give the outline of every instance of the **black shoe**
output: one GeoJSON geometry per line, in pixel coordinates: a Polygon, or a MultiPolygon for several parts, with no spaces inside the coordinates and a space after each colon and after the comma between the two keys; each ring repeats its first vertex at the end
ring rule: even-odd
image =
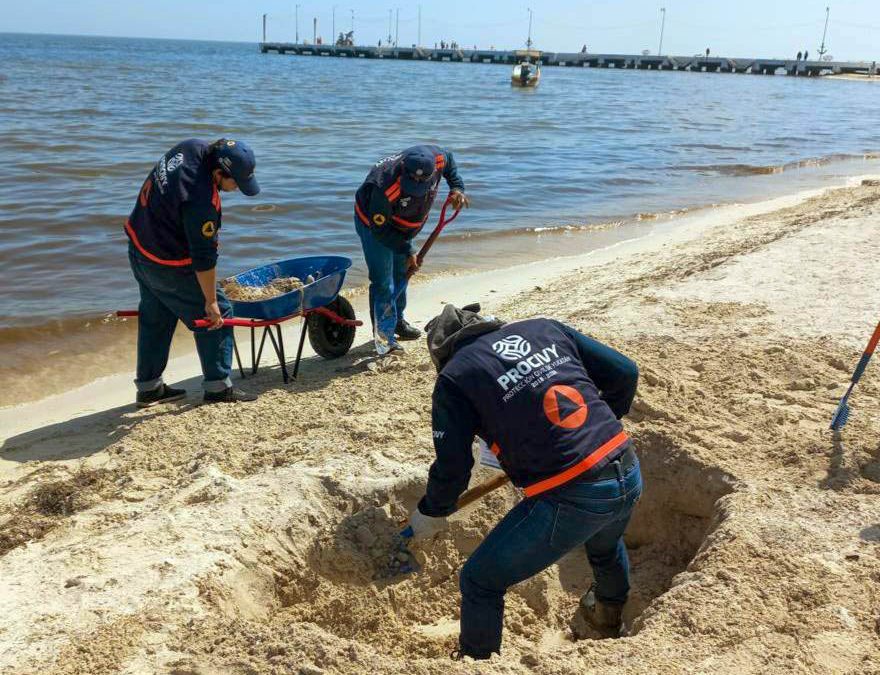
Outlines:
{"type": "Polygon", "coordinates": [[[395,335],[401,340],[414,340],[418,339],[422,336],[422,332],[401,318],[397,323],[395,330],[395,335]]]}
{"type": "Polygon", "coordinates": [[[186,390],[182,389],[177,389],[169,387],[163,383],[158,387],[151,391],[137,392],[136,397],[136,406],[139,408],[145,408],[160,404],[179,400],[186,397],[186,390]]]}
{"type": "Polygon", "coordinates": [[[578,609],[571,626],[576,638],[581,639],[589,636],[583,631],[584,623],[599,633],[602,637],[611,638],[620,637],[623,627],[622,615],[624,606],[620,604],[613,604],[605,603],[597,599],[595,595],[595,584],[593,584],[585,595],[581,598],[578,609]]]}
{"type": "Polygon", "coordinates": [[[257,400],[258,396],[230,387],[218,392],[211,392],[205,391],[203,399],[205,403],[214,403],[221,402],[225,403],[246,402],[251,402],[257,400]]]}

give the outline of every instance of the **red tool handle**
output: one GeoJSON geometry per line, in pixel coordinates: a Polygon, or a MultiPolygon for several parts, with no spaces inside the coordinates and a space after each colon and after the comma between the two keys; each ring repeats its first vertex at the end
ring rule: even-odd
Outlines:
{"type": "MultiPolygon", "coordinates": [[[[274,325],[280,322],[276,320],[255,320],[235,318],[223,318],[223,326],[227,327],[231,326],[236,327],[260,327],[274,325]]],[[[205,319],[198,319],[193,322],[193,326],[197,328],[202,328],[210,326],[212,323],[205,319]]]]}
{"type": "Polygon", "coordinates": [[[870,340],[865,351],[865,354],[872,355],[880,342],[880,323],[879,321],[870,340]]]}
{"type": "MultiPolygon", "coordinates": [[[[353,327],[359,327],[363,325],[363,321],[355,319],[347,319],[325,307],[317,307],[300,313],[277,319],[268,320],[264,320],[237,318],[223,318],[223,326],[242,327],[262,327],[276,325],[282,322],[298,316],[308,317],[311,314],[319,314],[324,316],[341,325],[353,327]]],[[[210,322],[205,319],[198,319],[193,322],[194,327],[201,328],[209,326],[210,322]]]]}
{"type": "MultiPolygon", "coordinates": [[[[443,205],[437,225],[421,248],[416,256],[419,266],[421,266],[427,254],[444,228],[456,218],[461,211],[461,207],[456,208],[450,219],[446,219],[446,214],[447,208],[451,203],[452,194],[447,197],[443,205]]],[[[414,270],[407,271],[407,280],[414,274],[414,270]]]]}

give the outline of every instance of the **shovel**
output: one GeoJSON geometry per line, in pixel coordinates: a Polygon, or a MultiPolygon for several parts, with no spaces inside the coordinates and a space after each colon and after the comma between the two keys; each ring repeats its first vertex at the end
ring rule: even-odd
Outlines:
{"type": "MultiPolygon", "coordinates": [[[[420,249],[416,257],[420,268],[427,254],[445,227],[455,219],[462,209],[459,206],[447,220],[446,213],[448,207],[451,203],[451,193],[446,199],[442,207],[437,226],[436,226],[420,249]]],[[[402,294],[409,284],[405,283],[396,292],[393,300],[396,302],[397,298],[402,294]]],[[[407,282],[413,275],[416,271],[412,270],[407,271],[406,278],[407,282]]]]}
{"type": "Polygon", "coordinates": [[[849,398],[854,388],[867,368],[868,363],[875,350],[880,342],[880,324],[879,322],[870,339],[866,348],[859,361],[851,379],[851,383],[841,400],[831,422],[830,428],[835,431],[839,431],[848,421],[850,414],[849,398]]]}
{"type": "MultiPolygon", "coordinates": [[[[411,526],[407,526],[396,536],[395,544],[388,570],[388,575],[392,576],[416,572],[420,569],[415,557],[407,546],[414,535],[411,526]]],[[[456,504],[456,512],[479,500],[488,494],[510,482],[509,477],[503,472],[464,492],[456,504]]]]}

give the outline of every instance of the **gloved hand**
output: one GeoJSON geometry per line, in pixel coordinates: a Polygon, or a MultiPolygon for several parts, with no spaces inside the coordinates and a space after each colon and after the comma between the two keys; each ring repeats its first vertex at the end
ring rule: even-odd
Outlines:
{"type": "Polygon", "coordinates": [[[458,190],[453,190],[450,195],[450,202],[454,209],[458,209],[463,208],[468,208],[470,202],[468,196],[464,193],[458,190]]]}
{"type": "Polygon", "coordinates": [[[417,506],[411,514],[406,528],[404,530],[404,537],[409,534],[406,530],[412,531],[411,540],[422,540],[430,538],[442,531],[448,526],[447,517],[432,517],[422,514],[417,506]]]}

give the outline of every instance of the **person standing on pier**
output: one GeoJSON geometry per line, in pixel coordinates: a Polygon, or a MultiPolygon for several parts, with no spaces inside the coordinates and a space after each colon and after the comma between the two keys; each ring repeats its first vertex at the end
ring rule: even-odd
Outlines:
{"type": "Polygon", "coordinates": [[[191,327],[196,319],[208,319],[209,328],[192,328],[204,376],[204,402],[254,401],[255,396],[233,388],[230,377],[233,347],[233,328],[223,326],[223,317],[231,314],[231,305],[217,285],[216,267],[221,219],[221,192],[239,191],[252,197],[260,192],[254,175],[255,157],[248,145],[240,141],[222,139],[211,143],[191,138],[178,144],[161,157],[144,182],[125,228],[129,241],[129,261],[140,291],[137,351],[136,406],[147,407],[184,398],[185,390],[168,387],[162,380],[178,320],[191,327]]]}
{"type": "Polygon", "coordinates": [[[418,145],[376,162],[355,195],[354,224],[361,241],[369,273],[369,300],[377,352],[381,355],[394,351],[403,351],[398,340],[413,340],[421,337],[421,332],[405,320],[407,273],[419,269],[413,241],[427,220],[442,178],[446,180],[450,190],[451,205],[456,209],[469,206],[463,181],[459,175],[452,153],[436,145],[418,145]]]}

